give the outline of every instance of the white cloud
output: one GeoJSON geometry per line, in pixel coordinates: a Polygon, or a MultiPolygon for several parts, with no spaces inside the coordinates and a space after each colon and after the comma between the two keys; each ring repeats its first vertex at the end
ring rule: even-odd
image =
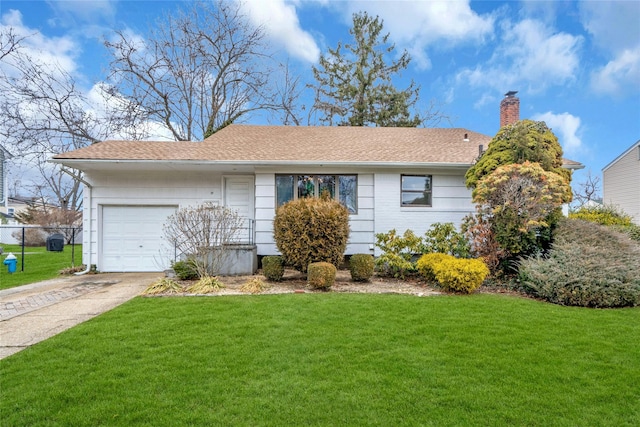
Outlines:
{"type": "Polygon", "coordinates": [[[555,114],[549,111],[541,114],[534,115],[532,120],[543,121],[551,128],[552,128],[563,148],[565,154],[572,155],[582,151],[582,141],[579,135],[581,123],[581,119],[566,112],[558,114],[555,114]]]}
{"type": "Polygon", "coordinates": [[[431,66],[427,49],[433,47],[440,48],[444,46],[449,47],[467,43],[481,43],[486,39],[492,37],[495,18],[491,15],[479,15],[471,9],[468,1],[378,1],[372,2],[350,1],[346,3],[340,3],[344,19],[350,25],[352,14],[361,11],[365,11],[372,16],[379,16],[384,22],[384,32],[390,34],[390,41],[396,43],[397,47],[408,51],[419,68],[425,69],[431,66]]]}
{"type": "Polygon", "coordinates": [[[501,91],[511,88],[520,88],[525,87],[529,93],[536,93],[544,91],[550,85],[564,85],[574,80],[580,64],[579,53],[583,41],[582,37],[561,32],[557,33],[552,28],[537,20],[526,19],[514,24],[505,21],[502,26],[502,38],[492,57],[486,65],[479,65],[473,69],[466,69],[457,74],[457,82],[468,82],[471,86],[493,88],[501,91]]]}
{"type": "Polygon", "coordinates": [[[254,24],[263,27],[270,38],[277,43],[284,46],[287,52],[294,57],[302,59],[308,62],[316,62],[320,55],[320,50],[312,36],[301,28],[295,6],[291,4],[286,4],[284,0],[270,0],[266,1],[241,1],[240,4],[242,8],[254,24]]]}
{"type": "Polygon", "coordinates": [[[55,14],[55,18],[49,19],[49,24],[53,26],[67,27],[75,27],[78,23],[89,24],[107,22],[111,22],[115,16],[116,10],[116,2],[109,0],[74,0],[54,1],[50,0],[46,2],[51,7],[55,14]]]}
{"type": "MultiPolygon", "coordinates": [[[[0,17],[0,29],[5,32],[11,27],[18,37],[24,38],[21,42],[21,49],[30,56],[37,58],[43,64],[52,64],[52,71],[55,75],[55,68],[58,68],[66,72],[71,73],[75,72],[78,67],[76,62],[76,58],[80,48],[70,36],[56,37],[47,37],[37,30],[27,27],[23,22],[21,12],[16,10],[10,10],[0,17]]],[[[11,73],[6,69],[4,64],[0,64],[4,72],[11,73]]],[[[5,58],[7,62],[10,62],[10,58],[5,58]]]]}
{"type": "MultiPolygon", "coordinates": [[[[427,46],[435,42],[450,42],[455,43],[465,41],[481,41],[492,32],[494,20],[493,16],[480,16],[471,9],[468,2],[434,1],[429,2],[419,1],[409,1],[405,2],[370,2],[366,8],[370,13],[379,15],[384,21],[385,29],[392,34],[393,39],[399,43],[418,43],[423,46],[427,46]]],[[[363,6],[358,1],[357,6],[363,6]]]]}
{"type": "Polygon", "coordinates": [[[622,52],[604,66],[594,71],[591,77],[591,87],[595,92],[613,95],[622,96],[627,92],[635,94],[640,90],[640,45],[635,49],[630,49],[622,52]]]}
{"type": "Polygon", "coordinates": [[[636,1],[584,1],[579,4],[581,22],[584,27],[593,37],[594,43],[606,52],[622,52],[628,49],[637,47],[640,42],[640,2],[636,1]]]}
{"type": "Polygon", "coordinates": [[[619,96],[623,96],[627,93],[637,94],[640,90],[640,2],[634,1],[611,1],[609,2],[584,2],[580,4],[581,19],[584,27],[593,36],[593,42],[604,54],[608,59],[607,63],[594,70],[591,75],[591,88],[597,93],[619,96]]]}

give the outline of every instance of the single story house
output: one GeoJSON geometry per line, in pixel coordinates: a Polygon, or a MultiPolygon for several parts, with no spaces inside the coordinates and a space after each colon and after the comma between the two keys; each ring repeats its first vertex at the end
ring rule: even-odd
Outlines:
{"type": "Polygon", "coordinates": [[[465,187],[465,173],[489,142],[492,137],[461,128],[298,127],[243,125],[232,124],[201,142],[107,141],[55,156],[53,162],[84,171],[84,210],[83,263],[95,264],[100,271],[160,271],[168,267],[171,261],[179,257],[163,238],[163,225],[167,217],[180,207],[212,202],[233,208],[248,220],[244,242],[254,245],[259,256],[277,254],[272,225],[276,207],[289,200],[318,194],[325,190],[349,208],[351,233],[346,254],[363,253],[377,254],[375,246],[375,234],[395,229],[401,232],[409,228],[421,235],[435,222],[452,222],[459,225],[463,217],[474,210],[470,190],[465,187]]]}
{"type": "Polygon", "coordinates": [[[640,226],[640,140],[639,140],[603,168],[603,203],[616,206],[632,217],[634,223],[640,226]]]}
{"type": "Polygon", "coordinates": [[[85,172],[83,259],[85,264],[95,264],[100,271],[161,271],[178,255],[163,240],[163,223],[177,208],[209,201],[235,209],[247,219],[246,242],[255,244],[258,256],[278,254],[273,237],[272,221],[277,207],[288,200],[315,195],[326,189],[349,208],[351,233],[346,253],[374,253],[375,234],[395,229],[401,232],[409,228],[421,234],[436,222],[460,222],[473,208],[470,192],[465,186],[464,174],[492,138],[466,129],[382,128],[356,127],[305,127],[230,125],[201,142],[107,141],[56,156],[52,161],[85,172]]]}
{"type": "MultiPolygon", "coordinates": [[[[474,210],[470,190],[466,188],[464,175],[488,145],[492,137],[461,128],[308,127],[237,125],[233,123],[201,142],[107,141],[55,156],[52,161],[84,172],[83,215],[83,264],[96,266],[99,271],[162,271],[181,255],[163,239],[163,223],[177,208],[211,202],[230,207],[246,218],[246,228],[241,240],[251,246],[258,256],[279,254],[273,238],[273,221],[277,207],[292,199],[317,195],[326,190],[349,209],[351,232],[346,252],[380,254],[375,246],[375,235],[394,229],[401,233],[410,228],[420,236],[436,222],[451,222],[459,226],[463,218],[474,210]]],[[[500,103],[500,127],[519,121],[519,100],[511,90],[500,103]]],[[[565,159],[564,166],[569,169],[584,168],[581,163],[565,159]]]]}

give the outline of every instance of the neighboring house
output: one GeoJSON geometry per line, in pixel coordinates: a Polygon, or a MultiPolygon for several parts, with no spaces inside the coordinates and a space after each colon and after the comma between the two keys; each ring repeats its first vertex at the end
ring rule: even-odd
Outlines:
{"type": "MultiPolygon", "coordinates": [[[[256,245],[258,255],[273,255],[278,253],[273,237],[272,226],[276,208],[288,200],[319,194],[325,189],[349,209],[351,233],[346,252],[379,254],[375,248],[375,234],[395,229],[401,233],[408,229],[422,235],[435,222],[452,222],[459,226],[464,216],[474,211],[470,190],[466,188],[464,175],[492,138],[466,129],[384,128],[360,127],[303,127],[230,125],[201,142],[106,141],[56,156],[51,161],[84,171],[83,259],[85,264],[95,264],[100,271],[158,271],[167,267],[177,255],[163,240],[163,223],[177,208],[209,201],[233,208],[249,219],[245,240],[256,245]]],[[[582,164],[567,162],[567,168],[579,168],[582,164]]]]}
{"type": "Polygon", "coordinates": [[[603,203],[616,206],[632,217],[634,223],[640,225],[640,139],[628,149],[603,168],[603,203]]]}
{"type": "Polygon", "coordinates": [[[7,196],[5,204],[2,211],[7,218],[13,219],[16,214],[27,209],[28,207],[33,206],[39,206],[47,208],[50,207],[57,207],[56,205],[43,200],[39,198],[32,197],[16,196],[7,196]]]}

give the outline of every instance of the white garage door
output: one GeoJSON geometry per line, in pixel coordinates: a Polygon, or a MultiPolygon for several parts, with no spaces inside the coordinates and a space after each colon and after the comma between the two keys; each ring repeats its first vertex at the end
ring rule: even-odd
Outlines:
{"type": "Polygon", "coordinates": [[[161,271],[169,267],[173,256],[173,251],[165,241],[163,237],[163,225],[168,217],[175,212],[176,206],[103,206],[102,213],[102,261],[99,270],[107,272],[143,272],[161,271]]]}

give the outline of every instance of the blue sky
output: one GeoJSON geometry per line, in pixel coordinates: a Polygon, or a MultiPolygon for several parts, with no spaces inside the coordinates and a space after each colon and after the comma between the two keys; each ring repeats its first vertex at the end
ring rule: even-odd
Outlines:
{"type": "MultiPolygon", "coordinates": [[[[599,177],[602,168],[640,138],[640,1],[529,1],[515,2],[485,1],[480,2],[364,1],[251,0],[242,3],[242,9],[254,24],[263,26],[269,42],[280,60],[287,60],[304,81],[312,81],[311,67],[328,47],[335,47],[338,41],[348,41],[352,13],[361,11],[380,16],[399,51],[406,49],[414,59],[401,78],[415,80],[421,87],[421,102],[426,105],[432,99],[442,104],[441,109],[451,117],[451,125],[491,135],[499,130],[499,102],[507,91],[518,90],[521,118],[545,120],[558,136],[568,158],[582,162],[587,168],[574,176],[574,183],[583,180],[588,170],[599,177]]],[[[29,35],[29,47],[56,61],[73,73],[87,92],[96,84],[107,77],[108,55],[101,42],[116,30],[126,30],[142,36],[165,13],[170,13],[181,5],[175,1],[126,1],[122,0],[70,1],[2,1],[0,5],[0,25],[14,27],[29,35]]],[[[257,117],[248,122],[261,123],[257,117]]]]}

